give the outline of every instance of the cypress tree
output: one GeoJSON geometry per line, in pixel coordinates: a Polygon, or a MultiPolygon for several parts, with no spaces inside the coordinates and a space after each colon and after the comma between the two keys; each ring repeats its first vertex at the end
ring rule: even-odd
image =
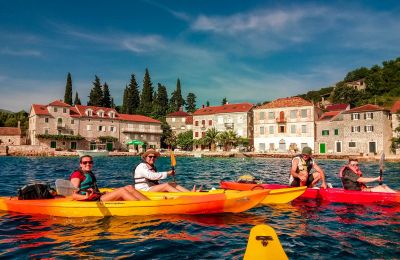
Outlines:
{"type": "Polygon", "coordinates": [[[128,87],[126,86],[124,90],[123,98],[123,102],[121,108],[121,113],[127,113],[126,110],[127,110],[128,100],[128,87]]]}
{"type": "Polygon", "coordinates": [[[115,106],[116,107],[114,102],[114,98],[111,98],[111,108],[114,108],[115,110],[115,106]]]}
{"type": "Polygon", "coordinates": [[[207,99],[206,103],[206,107],[209,107],[210,105],[210,103],[207,99]]]}
{"type": "Polygon", "coordinates": [[[160,119],[166,116],[168,108],[168,96],[166,87],[158,83],[158,86],[155,98],[154,97],[153,108],[153,116],[159,119],[160,119]]]}
{"type": "Polygon", "coordinates": [[[152,111],[153,91],[152,84],[149,73],[147,68],[146,67],[145,75],[143,81],[143,87],[141,95],[140,106],[140,112],[141,114],[149,116],[150,115],[152,111]]]}
{"type": "Polygon", "coordinates": [[[170,109],[172,112],[177,111],[185,104],[185,100],[182,98],[181,89],[181,85],[180,80],[178,77],[177,82],[176,90],[172,93],[170,103],[170,109]]]}
{"type": "Polygon", "coordinates": [[[125,113],[130,114],[134,114],[138,113],[139,108],[140,104],[140,97],[138,87],[138,85],[134,74],[132,74],[131,77],[128,89],[127,90],[127,105],[125,113]]]}
{"type": "Polygon", "coordinates": [[[104,107],[111,108],[111,98],[108,84],[105,82],[103,86],[103,91],[102,106],[104,107]]]}
{"type": "Polygon", "coordinates": [[[193,93],[189,93],[186,100],[186,104],[185,109],[186,107],[187,112],[192,113],[195,111],[196,111],[196,95],[193,93]]]}
{"type": "Polygon", "coordinates": [[[81,101],[79,97],[78,98],[78,93],[76,90],[76,93],[74,101],[74,105],[81,105],[81,101]]]}
{"type": "Polygon", "coordinates": [[[226,97],[224,97],[221,103],[223,105],[227,104],[227,102],[228,102],[226,97]]]}
{"type": "Polygon", "coordinates": [[[69,73],[68,72],[66,86],[65,88],[64,103],[66,103],[70,105],[74,104],[72,102],[72,83],[71,74],[69,73]]]}
{"type": "Polygon", "coordinates": [[[93,87],[90,92],[89,99],[89,100],[87,103],[88,106],[102,106],[103,97],[103,93],[102,88],[99,77],[96,74],[95,76],[95,80],[93,83],[93,87]]]}

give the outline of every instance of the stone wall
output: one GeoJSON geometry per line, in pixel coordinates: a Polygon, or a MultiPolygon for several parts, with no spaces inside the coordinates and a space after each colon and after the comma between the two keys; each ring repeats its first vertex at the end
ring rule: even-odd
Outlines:
{"type": "Polygon", "coordinates": [[[17,156],[54,156],[54,149],[48,148],[42,146],[36,145],[23,145],[19,146],[8,146],[8,154],[6,155],[17,156]]]}

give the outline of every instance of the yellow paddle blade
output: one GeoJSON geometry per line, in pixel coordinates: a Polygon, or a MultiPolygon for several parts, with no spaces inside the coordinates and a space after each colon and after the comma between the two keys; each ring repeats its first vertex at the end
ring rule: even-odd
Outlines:
{"type": "Polygon", "coordinates": [[[174,167],[176,166],[176,160],[174,154],[175,153],[171,150],[170,156],[171,162],[171,166],[174,167]]]}
{"type": "Polygon", "coordinates": [[[284,260],[288,259],[288,258],[281,245],[276,233],[272,227],[262,224],[264,225],[257,225],[251,229],[246,250],[244,257],[244,260],[259,260],[263,259],[284,260]]]}

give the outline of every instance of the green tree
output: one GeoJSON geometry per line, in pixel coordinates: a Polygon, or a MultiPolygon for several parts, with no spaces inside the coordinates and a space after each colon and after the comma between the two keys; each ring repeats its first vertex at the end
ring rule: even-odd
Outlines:
{"type": "Polygon", "coordinates": [[[93,87],[90,92],[89,99],[87,105],[92,106],[102,106],[103,94],[102,88],[99,77],[96,75],[95,74],[95,79],[93,83],[93,87]]]}
{"type": "Polygon", "coordinates": [[[215,127],[212,128],[207,130],[204,138],[205,144],[209,146],[211,151],[215,151],[216,149],[216,145],[218,141],[218,137],[220,133],[215,127]]]}
{"type": "Polygon", "coordinates": [[[146,68],[144,77],[143,82],[143,87],[141,95],[140,104],[140,113],[147,116],[151,115],[152,110],[153,94],[153,89],[151,80],[148,69],[146,68]]]}
{"type": "Polygon", "coordinates": [[[228,103],[226,102],[228,102],[226,97],[224,97],[221,103],[221,105],[224,105],[228,103]]]}
{"type": "Polygon", "coordinates": [[[353,107],[359,102],[362,97],[362,93],[359,91],[351,87],[342,84],[336,87],[331,95],[330,99],[331,99],[333,103],[345,103],[350,104],[352,108],[353,107]]]}
{"type": "Polygon", "coordinates": [[[71,75],[72,74],[68,73],[67,77],[66,88],[65,86],[64,102],[70,105],[72,105],[72,82],[71,75]]]}
{"type": "Polygon", "coordinates": [[[81,101],[78,95],[78,92],[76,91],[74,102],[74,105],[81,105],[81,101]]]}
{"type": "Polygon", "coordinates": [[[121,108],[120,107],[121,111],[119,112],[127,114],[128,97],[128,86],[126,86],[124,90],[123,96],[123,100],[121,108]]]}
{"type": "Polygon", "coordinates": [[[238,137],[235,131],[229,130],[230,131],[225,131],[219,134],[218,139],[220,144],[222,144],[224,148],[224,151],[227,151],[237,144],[238,140],[238,137]]]}
{"type": "Polygon", "coordinates": [[[370,73],[368,68],[362,67],[348,73],[344,79],[345,82],[350,82],[362,79],[368,76],[369,74],[370,73]]]}
{"type": "Polygon", "coordinates": [[[179,134],[178,135],[176,140],[177,146],[184,150],[189,151],[191,151],[193,148],[193,142],[194,144],[193,136],[193,132],[194,131],[190,130],[179,134]]]}
{"type": "Polygon", "coordinates": [[[181,87],[180,79],[178,77],[177,81],[176,90],[172,92],[170,102],[170,112],[172,112],[179,111],[181,107],[183,107],[185,103],[185,100],[182,98],[181,87]]]}
{"type": "Polygon", "coordinates": [[[166,119],[162,119],[161,122],[161,127],[163,132],[161,138],[161,147],[166,148],[171,144],[171,141],[173,141],[173,133],[170,127],[166,121],[164,120],[166,119]]]}
{"type": "Polygon", "coordinates": [[[206,103],[206,107],[210,107],[210,103],[207,99],[206,103]]]}
{"type": "Polygon", "coordinates": [[[131,74],[131,77],[129,85],[127,89],[126,104],[126,109],[125,113],[130,114],[137,114],[140,106],[140,95],[137,82],[136,79],[135,74],[131,74]]]}
{"type": "Polygon", "coordinates": [[[168,95],[166,87],[158,83],[158,87],[156,93],[153,104],[153,110],[152,114],[155,118],[159,119],[166,116],[166,115],[168,108],[168,95]]]}
{"type": "Polygon", "coordinates": [[[108,84],[105,82],[103,86],[103,91],[102,89],[103,94],[102,99],[102,105],[100,106],[104,107],[111,108],[111,97],[108,84]]]}
{"type": "Polygon", "coordinates": [[[187,112],[192,113],[196,111],[196,95],[194,93],[190,93],[187,95],[186,102],[186,107],[185,107],[187,112]]]}

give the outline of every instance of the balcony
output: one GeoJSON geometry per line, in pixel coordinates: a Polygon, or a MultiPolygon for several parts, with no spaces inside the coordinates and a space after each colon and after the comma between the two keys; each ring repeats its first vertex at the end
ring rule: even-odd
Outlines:
{"type": "Polygon", "coordinates": [[[281,118],[281,117],[277,118],[276,119],[276,123],[286,123],[287,122],[287,118],[285,117],[281,118]]]}
{"type": "Polygon", "coordinates": [[[57,129],[62,129],[66,128],[66,124],[64,123],[57,123],[57,129]]]}
{"type": "Polygon", "coordinates": [[[228,129],[233,129],[234,127],[234,123],[224,123],[225,128],[228,129]]]}
{"type": "Polygon", "coordinates": [[[136,128],[122,128],[122,132],[125,133],[140,133],[157,134],[162,134],[162,129],[152,129],[136,128]]]}

